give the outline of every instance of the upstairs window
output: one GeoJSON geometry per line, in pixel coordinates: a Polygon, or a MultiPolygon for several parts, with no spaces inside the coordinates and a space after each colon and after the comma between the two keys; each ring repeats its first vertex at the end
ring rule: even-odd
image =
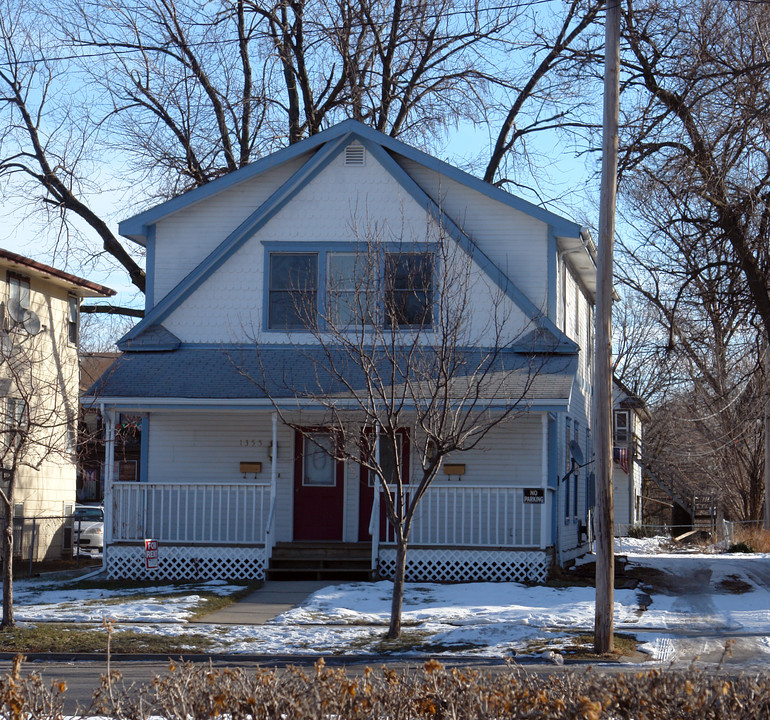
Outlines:
{"type": "Polygon", "coordinates": [[[300,329],[315,326],[317,318],[318,272],[318,255],[314,253],[274,253],[270,254],[268,313],[268,327],[272,329],[300,329]]]}
{"type": "Polygon", "coordinates": [[[619,446],[628,446],[630,442],[630,419],[628,410],[616,410],[614,413],[614,445],[619,446]]]}
{"type": "Polygon", "coordinates": [[[18,301],[20,305],[23,309],[30,309],[30,283],[29,279],[9,272],[8,278],[9,290],[9,299],[18,301]]]}
{"type": "Polygon", "coordinates": [[[328,253],[327,258],[327,319],[332,326],[339,329],[352,325],[372,324],[374,319],[374,306],[375,286],[372,262],[368,256],[355,253],[328,253]]]}
{"type": "Polygon", "coordinates": [[[68,339],[69,343],[76,346],[78,344],[79,306],[78,298],[73,295],[68,295],[68,339]]]}
{"type": "Polygon", "coordinates": [[[433,296],[433,256],[429,253],[386,253],[384,267],[384,320],[393,327],[410,326],[428,327],[432,325],[433,296]]]}

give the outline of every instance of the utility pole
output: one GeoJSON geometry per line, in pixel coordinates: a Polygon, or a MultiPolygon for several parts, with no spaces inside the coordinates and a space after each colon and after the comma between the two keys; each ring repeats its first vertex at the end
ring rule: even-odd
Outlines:
{"type": "Polygon", "coordinates": [[[765,409],[764,418],[765,426],[764,428],[765,434],[765,520],[764,524],[765,530],[770,530],[770,339],[765,341],[764,360],[764,375],[765,409]]]}
{"type": "Polygon", "coordinates": [[[596,465],[597,500],[596,569],[596,593],[594,649],[597,654],[612,652],[614,648],[613,620],[614,588],[614,522],[612,468],[612,390],[611,363],[612,341],[613,261],[618,152],[620,0],[609,0],[606,7],[602,161],[598,246],[595,372],[596,394],[596,432],[597,442],[596,465]]]}

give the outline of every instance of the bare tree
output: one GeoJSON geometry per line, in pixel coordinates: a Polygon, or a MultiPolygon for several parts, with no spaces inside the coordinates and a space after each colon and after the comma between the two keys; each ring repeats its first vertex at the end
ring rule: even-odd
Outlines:
{"type": "Polygon", "coordinates": [[[368,0],[310,0],[306,2],[227,0],[202,5],[188,0],[137,0],[112,6],[90,0],[61,0],[41,6],[32,0],[3,0],[0,112],[4,129],[0,144],[0,176],[5,176],[5,194],[34,214],[42,206],[60,226],[55,249],[67,259],[108,259],[124,267],[136,289],[145,289],[141,260],[111,232],[110,214],[97,199],[106,177],[114,181],[116,193],[130,190],[136,203],[170,198],[233,171],[266,154],[349,117],[426,148],[441,141],[447,129],[459,122],[486,123],[501,130],[486,175],[500,183],[524,180],[536,164],[526,141],[537,130],[577,131],[584,126],[592,52],[588,38],[601,3],[597,0],[570,0],[541,11],[537,2],[507,5],[489,1],[422,0],[389,4],[368,0]]]}
{"type": "Polygon", "coordinates": [[[93,168],[91,152],[98,141],[98,123],[89,113],[89,101],[78,97],[66,83],[75,81],[53,46],[50,26],[24,1],[3,0],[0,10],[0,156],[0,175],[5,191],[21,202],[33,198],[42,209],[48,222],[61,221],[59,241],[68,246],[70,237],[82,238],[83,228],[101,243],[101,250],[89,249],[88,254],[105,252],[122,266],[138,289],[144,292],[145,274],[136,259],[113,233],[105,219],[92,206],[94,189],[90,178],[93,168]],[[84,105],[76,105],[79,98],[84,105]]]}
{"type": "Polygon", "coordinates": [[[639,207],[659,227],[645,245],[624,244],[624,262],[619,265],[618,277],[628,292],[623,312],[618,312],[619,344],[615,372],[649,400],[653,420],[645,430],[645,460],[657,476],[675,486],[681,498],[710,495],[718,496],[728,517],[755,521],[761,516],[763,477],[761,416],[765,399],[762,369],[759,364],[762,330],[754,325],[754,310],[737,299],[746,293],[741,272],[719,245],[699,245],[675,218],[678,202],[659,203],[649,195],[639,207]]]}
{"type": "MultiPolygon", "coordinates": [[[[593,82],[601,60],[599,48],[602,40],[596,31],[597,20],[604,3],[591,0],[572,0],[555,4],[556,12],[547,23],[538,16],[538,8],[532,5],[533,26],[539,28],[537,32],[523,34],[518,39],[531,59],[523,67],[498,80],[505,88],[504,96],[508,103],[500,103],[501,118],[490,118],[490,125],[494,130],[492,150],[484,172],[484,181],[501,185],[522,183],[520,166],[525,165],[532,172],[534,163],[530,140],[546,131],[561,138],[563,142],[581,147],[575,142],[582,132],[588,136],[590,129],[598,127],[601,121],[592,110],[598,103],[597,95],[600,85],[593,82]]],[[[555,5],[548,5],[546,12],[552,13],[555,5]]],[[[546,162],[555,161],[552,155],[546,162]]]]}
{"type": "Polygon", "coordinates": [[[766,112],[770,90],[767,79],[770,12],[766,4],[699,1],[685,7],[667,2],[629,2],[624,3],[624,127],[621,139],[621,183],[627,217],[635,231],[628,234],[621,280],[649,309],[657,330],[654,338],[666,391],[656,399],[676,425],[661,424],[666,449],[679,456],[678,464],[694,478],[713,475],[735,516],[755,520],[760,507],[761,462],[757,462],[758,423],[765,398],[759,358],[770,334],[770,293],[768,289],[768,231],[770,187],[770,138],[766,112]]]}
{"type": "MultiPolygon", "coordinates": [[[[673,252],[691,254],[692,260],[681,282],[691,287],[699,270],[721,274],[730,293],[714,299],[732,304],[739,300],[749,304],[760,320],[765,336],[770,338],[770,291],[767,284],[770,169],[770,130],[764,110],[770,99],[770,87],[766,80],[768,63],[767,44],[770,31],[770,8],[763,4],[737,2],[727,6],[712,0],[701,0],[685,7],[668,3],[625,4],[625,37],[627,44],[625,93],[627,110],[621,167],[625,188],[644,188],[644,198],[653,198],[656,210],[669,207],[659,222],[647,227],[659,238],[678,241],[673,252]],[[674,234],[658,233],[665,222],[673,225],[674,234]],[[743,281],[735,282],[736,270],[743,281]]],[[[650,206],[636,205],[639,212],[650,206]]]]}
{"type": "MultiPolygon", "coordinates": [[[[433,224],[423,242],[406,241],[401,237],[383,237],[383,230],[374,223],[356,231],[358,247],[328,268],[327,311],[319,315],[310,271],[293,255],[284,275],[288,278],[283,298],[275,298],[273,327],[286,327],[303,371],[292,366],[277,368],[264,361],[260,377],[251,378],[271,400],[282,421],[319,450],[336,460],[355,463],[366,469],[374,481],[398,549],[388,638],[399,637],[408,541],[417,509],[447,457],[471,451],[489,434],[525,411],[528,397],[545,366],[552,337],[539,337],[534,324],[516,310],[474,262],[472,249],[465,250],[433,224]],[[540,341],[542,353],[522,351],[517,344],[527,332],[533,345],[540,341]],[[412,461],[409,467],[398,450],[406,434],[409,438],[412,461]]],[[[255,337],[257,349],[266,347],[255,337]]]]}
{"type": "Polygon", "coordinates": [[[25,488],[24,478],[41,470],[46,463],[72,463],[75,451],[77,411],[76,402],[78,367],[76,353],[66,351],[67,339],[61,336],[60,324],[51,323],[32,336],[21,323],[12,322],[9,330],[0,332],[0,457],[2,477],[0,484],[0,502],[2,506],[3,600],[1,627],[11,627],[15,624],[13,606],[13,571],[14,543],[13,513],[19,492],[25,488]]]}

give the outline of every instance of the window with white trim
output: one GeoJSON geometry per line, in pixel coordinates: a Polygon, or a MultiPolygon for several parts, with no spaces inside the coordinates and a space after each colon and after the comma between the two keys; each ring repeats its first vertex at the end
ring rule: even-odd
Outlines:
{"type": "Polygon", "coordinates": [[[77,346],[78,342],[79,312],[79,300],[77,296],[69,294],[68,297],[68,340],[70,344],[77,346]]]}
{"type": "Polygon", "coordinates": [[[613,414],[614,438],[614,445],[619,446],[628,446],[630,442],[630,414],[628,410],[615,410],[613,414]]]}
{"type": "Polygon", "coordinates": [[[268,256],[267,289],[267,328],[273,330],[293,330],[329,326],[339,330],[348,325],[373,324],[381,321],[392,328],[411,327],[431,328],[433,324],[433,303],[434,255],[431,251],[403,252],[377,251],[373,252],[331,251],[320,249],[313,252],[271,251],[268,256]]]}
{"type": "Polygon", "coordinates": [[[320,487],[325,486],[334,487],[336,483],[335,437],[330,433],[313,433],[304,437],[303,454],[302,460],[303,466],[302,485],[307,486],[313,486],[320,487]]]}
{"type": "Polygon", "coordinates": [[[8,273],[9,299],[18,301],[21,307],[25,309],[30,309],[30,279],[13,273],[8,273]]]}
{"type": "MultiPolygon", "coordinates": [[[[574,476],[573,501],[573,513],[574,517],[578,517],[579,483],[579,469],[576,469],[574,476]]],[[[576,420],[574,423],[574,444],[579,447],[579,424],[576,420]]]]}
{"type": "Polygon", "coordinates": [[[570,486],[571,476],[570,472],[571,466],[571,458],[569,445],[571,438],[571,422],[568,417],[566,420],[565,445],[565,474],[564,505],[564,513],[565,521],[569,520],[570,512],[570,486]]]}

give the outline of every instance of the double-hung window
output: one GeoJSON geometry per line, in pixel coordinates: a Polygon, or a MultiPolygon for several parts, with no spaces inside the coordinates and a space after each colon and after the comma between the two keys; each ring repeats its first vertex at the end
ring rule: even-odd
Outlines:
{"type": "Polygon", "coordinates": [[[430,252],[349,252],[343,249],[332,251],[320,248],[312,252],[298,252],[284,251],[270,252],[267,288],[267,327],[272,330],[298,330],[328,326],[333,329],[381,323],[392,328],[407,327],[433,327],[433,299],[434,255],[430,252]]]}
{"type": "Polygon", "coordinates": [[[21,308],[26,309],[30,309],[30,283],[29,279],[12,273],[8,273],[9,294],[9,298],[18,302],[21,308]]]}
{"type": "Polygon", "coordinates": [[[615,410],[613,415],[614,425],[614,446],[627,447],[630,443],[630,419],[628,410],[615,410]]]}
{"type": "Polygon", "coordinates": [[[317,320],[318,286],[318,253],[309,253],[276,252],[270,254],[268,313],[268,327],[272,329],[298,329],[315,327],[317,320]]]}
{"type": "Polygon", "coordinates": [[[76,346],[78,343],[78,329],[79,302],[77,297],[73,295],[68,295],[68,339],[69,343],[76,346]]]}
{"type": "Polygon", "coordinates": [[[433,298],[433,257],[431,253],[423,252],[407,252],[391,253],[385,253],[383,286],[384,298],[384,321],[392,327],[405,326],[417,326],[428,327],[432,325],[433,298]]]}
{"type": "Polygon", "coordinates": [[[366,254],[341,252],[327,253],[326,294],[327,310],[326,314],[327,322],[335,329],[358,325],[372,324],[374,319],[374,298],[376,293],[373,258],[366,254]]]}
{"type": "Polygon", "coordinates": [[[19,446],[27,429],[28,415],[25,400],[16,398],[6,398],[6,421],[5,444],[6,449],[15,448],[19,446]]]}

